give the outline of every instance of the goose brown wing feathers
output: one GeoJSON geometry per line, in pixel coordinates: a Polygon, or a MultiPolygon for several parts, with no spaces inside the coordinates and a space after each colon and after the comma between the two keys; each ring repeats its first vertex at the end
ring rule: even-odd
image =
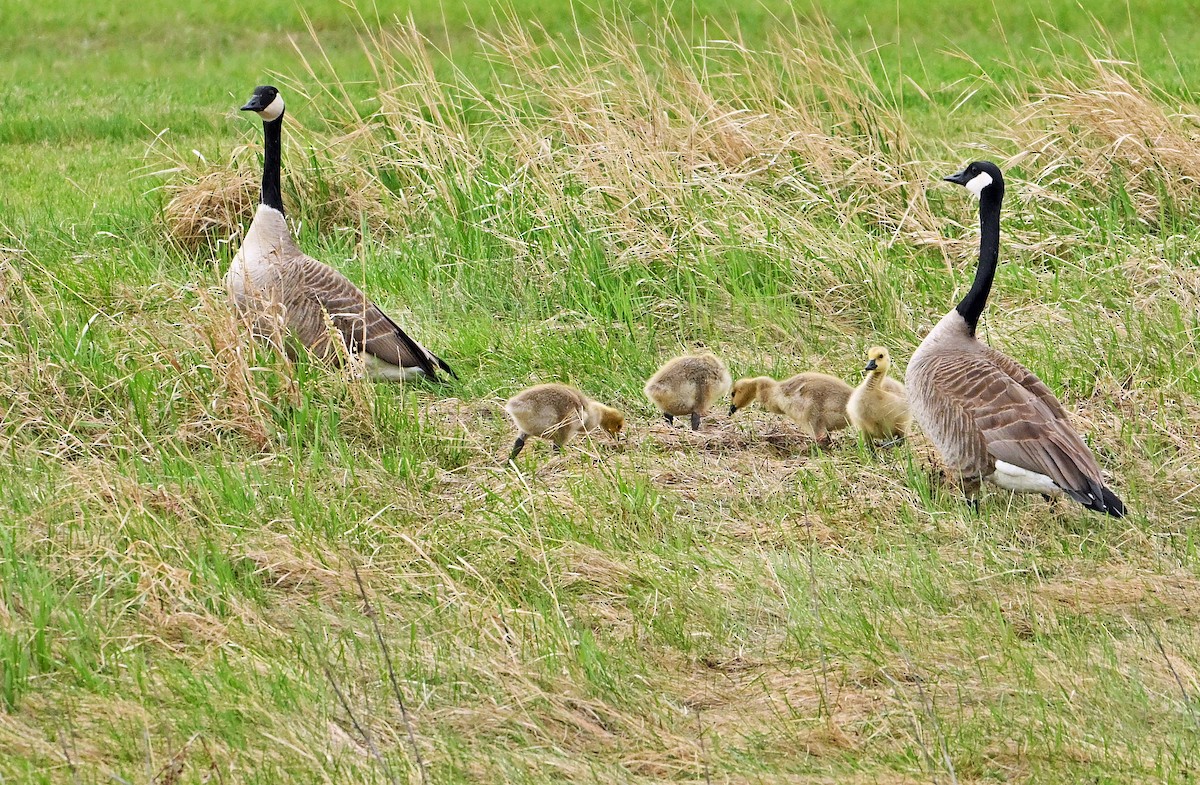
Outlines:
{"type": "Polygon", "coordinates": [[[448,365],[433,355],[409,336],[389,317],[366,297],[364,293],[340,272],[310,257],[305,257],[295,269],[303,286],[303,295],[315,303],[329,318],[340,333],[351,351],[362,351],[396,367],[419,368],[432,378],[436,375],[434,363],[453,375],[448,365]]]}
{"type": "Polygon", "coordinates": [[[939,425],[965,452],[963,463],[972,471],[985,475],[993,469],[996,459],[1049,477],[1072,498],[1086,505],[1103,498],[1099,467],[1090,451],[1072,427],[1062,406],[1040,379],[1011,359],[990,350],[985,352],[957,353],[937,358],[929,369],[934,408],[938,413],[939,425]]]}
{"type": "Polygon", "coordinates": [[[986,357],[1004,373],[1044,404],[1056,417],[1065,421],[1069,419],[1067,413],[1055,395],[1037,375],[1012,358],[986,345],[981,343],[980,348],[982,354],[986,357]]]}

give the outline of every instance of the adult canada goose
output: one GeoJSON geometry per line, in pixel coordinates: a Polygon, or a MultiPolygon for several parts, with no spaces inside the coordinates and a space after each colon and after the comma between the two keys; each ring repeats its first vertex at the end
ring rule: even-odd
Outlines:
{"type": "Polygon", "coordinates": [[[552,440],[556,453],[579,432],[599,428],[613,435],[620,432],[624,424],[623,415],[616,410],[590,399],[574,387],[561,384],[542,384],[522,391],[507,401],[504,408],[513,420],[518,430],[518,435],[509,459],[514,460],[522,449],[529,435],[552,440]]]}
{"type": "Polygon", "coordinates": [[[285,109],[283,100],[275,86],[259,86],[241,110],[255,112],[262,118],[264,130],[264,166],[260,206],[224,280],[239,311],[253,319],[255,334],[274,341],[289,335],[323,359],[337,361],[341,350],[331,338],[331,326],[336,330],[349,353],[361,355],[368,377],[378,380],[406,380],[424,375],[435,379],[439,368],[455,377],[449,365],[415,341],[340,272],[304,254],[295,243],[285,218],[280,183],[282,125],[285,109]]]}
{"type": "Polygon", "coordinates": [[[1067,413],[1048,387],[1031,371],[976,338],[976,327],[991,289],[998,261],[1001,205],[1005,187],[1001,171],[991,162],[974,162],[946,180],[963,186],[980,200],[980,258],[973,285],[961,302],[932,329],[913,355],[907,371],[907,391],[912,412],[921,427],[938,448],[947,466],[962,477],[964,489],[973,497],[981,479],[1015,492],[1035,492],[1050,496],[1064,493],[1087,508],[1120,518],[1127,512],[1124,503],[1104,484],[1096,459],[1070,424],[1067,413]]]}
{"type": "Polygon", "coordinates": [[[847,424],[846,406],[853,389],[843,380],[822,373],[808,372],[798,374],[780,382],[765,376],[740,379],[733,385],[730,415],[758,399],[766,411],[785,416],[794,421],[809,436],[823,446],[829,445],[831,431],[843,429],[847,424]]]}
{"type": "Polygon", "coordinates": [[[887,375],[890,364],[890,356],[886,348],[875,346],[867,350],[868,361],[865,367],[866,377],[851,394],[847,406],[847,414],[850,421],[869,440],[902,438],[911,420],[903,385],[887,375]]]}
{"type": "Polygon", "coordinates": [[[707,416],[715,402],[729,393],[732,378],[725,364],[711,352],[675,357],[667,362],[649,379],[644,388],[645,395],[663,412],[667,424],[672,424],[675,416],[689,415],[692,430],[699,430],[702,416],[707,416]]]}

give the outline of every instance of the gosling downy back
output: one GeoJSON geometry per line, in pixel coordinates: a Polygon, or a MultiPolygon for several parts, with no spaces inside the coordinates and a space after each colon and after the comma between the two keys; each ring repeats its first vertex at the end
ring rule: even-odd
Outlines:
{"type": "Polygon", "coordinates": [[[645,394],[663,413],[668,423],[672,423],[674,416],[690,415],[692,430],[698,430],[702,416],[707,416],[716,401],[728,394],[732,383],[732,378],[725,364],[715,355],[708,352],[673,358],[657,370],[644,387],[645,394]]]}
{"type": "Polygon", "coordinates": [[[822,444],[828,443],[830,432],[843,429],[847,426],[846,406],[853,389],[844,380],[821,373],[805,372],[793,376],[781,382],[765,376],[737,380],[732,389],[733,403],[730,414],[756,400],[769,412],[786,416],[802,428],[804,432],[822,444]]]}
{"type": "Polygon", "coordinates": [[[420,376],[437,377],[438,369],[455,376],[448,364],[410,337],[343,274],[299,251],[286,221],[281,191],[281,134],[285,105],[276,87],[260,85],[241,110],[259,113],[264,125],[264,164],[261,204],[224,280],[238,310],[253,320],[255,333],[274,341],[289,335],[322,359],[337,361],[342,351],[330,338],[336,335],[348,352],[362,356],[369,377],[382,380],[402,380],[420,376]]]}
{"type": "Polygon", "coordinates": [[[979,263],[972,287],[962,301],[933,328],[915,352],[907,370],[907,392],[914,417],[939,450],[947,466],[969,483],[984,479],[1009,490],[1050,495],[1064,494],[1088,508],[1117,518],[1126,515],[1125,504],[1105,485],[1096,459],[1071,425],[1067,413],[1053,393],[1036,375],[1011,358],[977,340],[976,327],[987,302],[997,265],[1004,182],[1000,169],[990,162],[975,162],[945,180],[962,185],[979,198],[981,231],[979,263]]]}

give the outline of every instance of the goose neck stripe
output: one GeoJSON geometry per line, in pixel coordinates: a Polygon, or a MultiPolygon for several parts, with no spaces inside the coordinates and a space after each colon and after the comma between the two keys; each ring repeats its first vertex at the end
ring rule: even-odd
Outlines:
{"type": "Polygon", "coordinates": [[[264,122],[264,164],[261,195],[261,203],[284,213],[281,188],[281,140],[282,116],[273,121],[264,122]]]}

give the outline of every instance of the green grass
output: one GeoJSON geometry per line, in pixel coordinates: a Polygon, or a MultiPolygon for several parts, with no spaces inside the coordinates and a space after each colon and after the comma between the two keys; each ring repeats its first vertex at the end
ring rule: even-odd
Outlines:
{"type": "Polygon", "coordinates": [[[378,29],[335,1],[305,4],[316,38],[291,3],[195,3],[90,9],[54,0],[0,10],[0,419],[0,776],[4,782],[421,782],[390,678],[393,669],[430,782],[1191,782],[1198,760],[1200,556],[1197,539],[1200,289],[1196,46],[1200,31],[1189,3],[1037,3],[981,9],[857,0],[819,14],[808,7],[637,4],[626,17],[603,7],[519,3],[508,13],[433,4],[381,9],[378,29]],[[934,477],[936,454],[922,438],[875,456],[842,433],[830,452],[813,451],[791,424],[753,409],[712,419],[700,434],[666,428],[641,395],[641,385],[663,359],[701,343],[726,358],[736,376],[818,369],[856,380],[866,345],[886,342],[901,368],[923,334],[969,284],[975,220],[968,197],[936,180],[981,155],[1010,163],[1003,257],[984,334],[1037,372],[1062,396],[1133,515],[1117,522],[1059,503],[989,492],[976,515],[934,477]],[[258,125],[235,111],[256,83],[279,81],[288,98],[284,193],[305,250],[345,271],[461,374],[443,387],[371,385],[246,344],[219,291],[236,226],[220,223],[205,240],[171,238],[168,206],[257,180],[258,125]],[[530,383],[570,381],[627,414],[627,438],[577,441],[560,459],[532,440],[514,468],[503,465],[513,437],[502,400],[530,383]],[[389,21],[410,11],[424,45],[389,21]],[[373,634],[376,612],[391,663],[373,634]]]}

